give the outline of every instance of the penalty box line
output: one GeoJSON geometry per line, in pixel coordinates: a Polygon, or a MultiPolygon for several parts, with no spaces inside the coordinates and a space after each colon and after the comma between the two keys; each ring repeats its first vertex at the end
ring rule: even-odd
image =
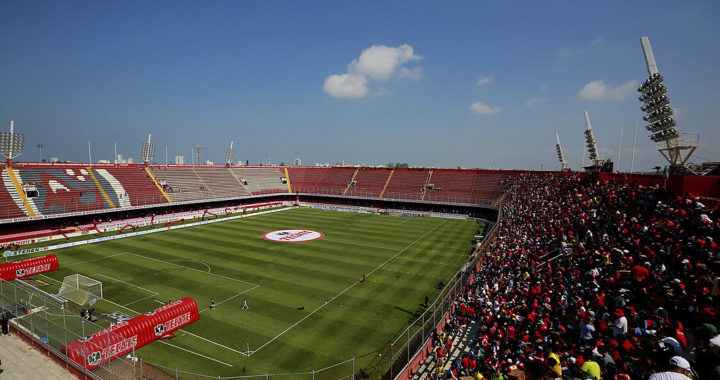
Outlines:
{"type": "Polygon", "coordinates": [[[173,263],[171,262],[142,255],[127,251],[124,254],[128,254],[164,263],[199,272],[205,274],[207,274],[218,277],[233,281],[242,283],[256,287],[258,287],[261,285],[254,283],[250,282],[232,278],[225,276],[213,273],[207,272],[194,268],[178,264],[173,263]]]}
{"type": "MultiPolygon", "coordinates": [[[[119,304],[108,299],[102,299],[111,304],[137,315],[140,315],[141,313],[127,307],[132,304],[159,294],[159,293],[119,280],[118,280],[106,275],[96,274],[128,285],[142,289],[145,291],[156,293],[155,294],[145,298],[131,302],[131,303],[124,305],[119,304]]],[[[197,338],[226,349],[233,352],[248,356],[247,352],[238,350],[224,345],[201,336],[182,329],[177,330],[197,338]]],[[[228,298],[217,304],[226,302],[260,286],[258,285],[228,298]]],[[[192,351],[186,350],[180,347],[171,345],[178,348],[221,363],[227,364],[200,354],[196,353],[192,351]]],[[[43,274],[39,275],[54,281],[61,281],[43,274]]],[[[133,254],[129,252],[124,252],[120,254],[133,254]]],[[[201,312],[207,309],[205,309],[198,311],[201,312]]],[[[184,266],[180,265],[178,266],[189,268],[184,266]]],[[[136,255],[143,257],[142,255],[136,255]]],[[[206,273],[201,271],[199,272],[206,273]]]]}
{"type": "Polygon", "coordinates": [[[159,342],[175,348],[207,359],[230,367],[234,367],[232,365],[219,360],[199,353],[167,342],[160,340],[159,342]]]}
{"type": "MultiPolygon", "coordinates": [[[[247,355],[247,353],[232,348],[211,340],[190,332],[183,329],[179,329],[178,331],[181,331],[192,336],[196,337],[200,339],[218,346],[240,354],[247,355]]],[[[143,314],[127,307],[114,302],[107,299],[102,299],[109,303],[138,315],[143,314]]],[[[206,357],[205,355],[198,354],[199,356],[206,357]]],[[[193,351],[188,351],[191,352],[193,351]]]]}
{"type": "Polygon", "coordinates": [[[98,276],[107,278],[113,281],[115,281],[133,287],[140,289],[148,293],[153,293],[148,296],[139,299],[131,302],[124,305],[122,306],[128,306],[146,299],[157,296],[159,293],[136,285],[131,283],[130,283],[102,274],[97,273],[92,275],[95,277],[98,276]]]}
{"type": "MultiPolygon", "coordinates": [[[[226,302],[230,301],[235,298],[257,288],[259,286],[254,286],[256,287],[253,287],[244,291],[234,295],[215,304],[217,306],[218,306],[226,302]]],[[[201,313],[205,311],[210,310],[209,308],[203,308],[203,309],[199,311],[201,313]]]]}
{"type": "MultiPolygon", "coordinates": [[[[250,357],[274,341],[323,308],[338,297],[357,285],[361,281],[356,281],[325,303],[319,306],[310,313],[286,329],[276,336],[265,343],[255,350],[251,352],[250,357]]],[[[397,253],[368,273],[368,276],[379,270],[388,263],[407,250],[441,226],[448,220],[443,218],[443,221],[432,229],[424,234],[397,253]]]]}

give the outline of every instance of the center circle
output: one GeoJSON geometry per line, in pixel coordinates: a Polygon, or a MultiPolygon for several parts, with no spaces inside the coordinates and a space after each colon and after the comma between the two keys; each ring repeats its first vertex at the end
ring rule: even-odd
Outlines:
{"type": "Polygon", "coordinates": [[[281,242],[300,242],[316,240],[325,237],[323,233],[317,231],[301,229],[291,229],[289,230],[282,230],[272,231],[264,234],[263,238],[267,240],[281,242]]]}

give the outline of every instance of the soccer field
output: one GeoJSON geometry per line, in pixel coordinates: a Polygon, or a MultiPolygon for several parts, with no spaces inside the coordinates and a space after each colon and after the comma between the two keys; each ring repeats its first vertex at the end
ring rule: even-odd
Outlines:
{"type": "Polygon", "coordinates": [[[423,309],[426,295],[433,301],[438,294],[437,281],[447,282],[467,260],[473,236],[486,227],[473,221],[422,217],[412,218],[306,209],[291,209],[273,213],[57,250],[61,270],[38,277],[52,284],[42,289],[56,293],[65,276],[78,273],[103,282],[104,298],[95,305],[99,313],[121,311],[132,316],[159,307],[159,303],[186,297],[194,298],[201,310],[199,321],[176,332],[176,338],[154,342],[136,351],[137,355],[147,361],[172,368],[215,376],[300,372],[318,369],[380,349],[390,343],[423,309]],[[321,232],[324,236],[316,240],[297,242],[268,241],[264,236],[268,232],[287,229],[306,229],[321,232]],[[216,310],[208,309],[211,297],[215,300],[216,310]],[[250,309],[241,309],[245,299],[250,309]],[[367,281],[360,282],[364,273],[367,281]]]}

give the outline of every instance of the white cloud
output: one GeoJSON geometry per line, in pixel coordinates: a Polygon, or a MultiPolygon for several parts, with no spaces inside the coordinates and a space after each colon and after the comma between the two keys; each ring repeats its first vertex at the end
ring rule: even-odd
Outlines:
{"type": "Polygon", "coordinates": [[[416,81],[420,79],[422,75],[422,68],[420,67],[416,67],[412,69],[408,69],[407,67],[401,67],[398,72],[398,76],[401,78],[411,79],[412,80],[416,80],[416,81]]]}
{"type": "Polygon", "coordinates": [[[472,104],[471,103],[470,110],[473,112],[479,114],[485,114],[490,115],[498,113],[502,111],[502,108],[498,106],[493,106],[485,104],[481,102],[476,102],[472,104]]]}
{"type": "Polygon", "coordinates": [[[376,91],[373,95],[378,96],[390,96],[394,93],[393,92],[384,88],[380,88],[380,89],[376,91]]]}
{"type": "Polygon", "coordinates": [[[537,98],[532,98],[525,102],[525,106],[528,108],[532,109],[536,109],[538,105],[547,101],[549,99],[542,97],[535,97],[537,98]]]}
{"type": "Polygon", "coordinates": [[[359,58],[351,62],[348,66],[348,72],[355,73],[368,76],[377,81],[385,81],[390,79],[397,69],[398,69],[405,63],[412,60],[419,60],[424,57],[415,54],[412,46],[405,44],[398,47],[390,47],[383,45],[374,45],[367,49],[363,50],[359,58]]]}
{"type": "Polygon", "coordinates": [[[411,69],[403,66],[406,62],[421,60],[422,56],[415,54],[413,47],[407,44],[396,47],[391,47],[384,45],[374,45],[362,51],[359,57],[349,63],[345,74],[334,74],[327,77],[324,86],[324,91],[331,96],[341,98],[357,98],[366,96],[369,92],[368,84],[372,81],[381,82],[390,80],[397,73],[397,77],[419,80],[422,75],[422,68],[416,67],[411,69]]]}
{"type": "Polygon", "coordinates": [[[484,76],[486,77],[481,77],[477,80],[476,85],[477,86],[481,86],[487,84],[491,82],[493,78],[492,76],[484,76]]]}
{"type": "Polygon", "coordinates": [[[579,97],[585,99],[602,101],[613,100],[619,100],[627,97],[633,94],[639,82],[634,80],[615,86],[606,84],[601,80],[588,83],[579,91],[579,97]]]}
{"type": "Polygon", "coordinates": [[[327,77],[324,83],[323,90],[332,97],[339,98],[360,98],[365,96],[368,94],[369,90],[366,77],[352,74],[334,74],[327,77]]]}

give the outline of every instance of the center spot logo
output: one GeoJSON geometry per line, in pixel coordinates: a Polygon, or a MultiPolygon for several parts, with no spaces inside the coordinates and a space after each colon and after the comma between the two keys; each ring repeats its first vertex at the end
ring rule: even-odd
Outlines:
{"type": "Polygon", "coordinates": [[[316,240],[324,237],[324,234],[320,232],[311,230],[293,229],[295,230],[281,230],[269,232],[263,235],[263,238],[267,240],[282,242],[299,242],[316,240]]]}

